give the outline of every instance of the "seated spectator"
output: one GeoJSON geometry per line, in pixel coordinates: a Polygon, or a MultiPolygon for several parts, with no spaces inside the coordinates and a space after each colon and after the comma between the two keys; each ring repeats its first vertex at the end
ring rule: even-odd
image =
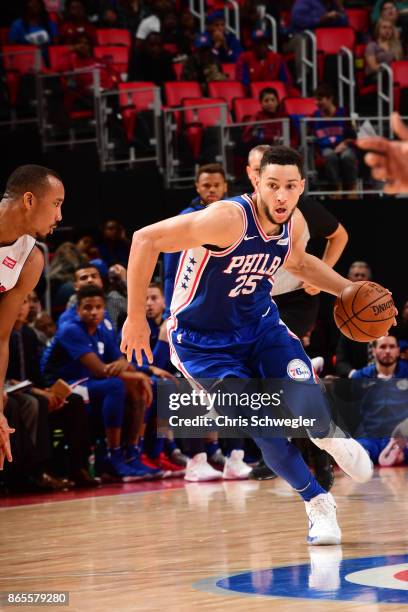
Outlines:
{"type": "MultiPolygon", "coordinates": [[[[76,319],[77,319],[77,293],[83,287],[91,285],[103,289],[103,281],[99,270],[93,265],[88,262],[77,267],[75,271],[73,287],[74,291],[66,305],[66,310],[60,317],[58,320],[58,327],[67,323],[70,323],[76,319]]],[[[113,329],[112,323],[107,311],[105,313],[104,319],[105,325],[108,329],[113,329]]]]}
{"type": "Polygon", "coordinates": [[[386,19],[390,21],[395,25],[396,25],[401,15],[405,17],[408,13],[408,1],[404,0],[401,2],[396,2],[392,0],[376,0],[371,14],[371,20],[376,24],[381,18],[386,19]]]}
{"type": "Polygon", "coordinates": [[[127,314],[127,272],[125,268],[119,264],[114,264],[109,270],[108,279],[109,283],[107,291],[107,308],[115,330],[117,332],[122,326],[127,314]]]}
{"type": "Polygon", "coordinates": [[[81,254],[73,243],[69,242],[64,242],[56,249],[50,265],[49,274],[51,285],[53,311],[57,313],[61,311],[65,306],[70,296],[74,292],[73,283],[75,269],[81,264],[87,262],[87,257],[81,254]]]}
{"type": "Polygon", "coordinates": [[[144,11],[144,4],[139,0],[103,0],[100,3],[100,12],[101,16],[106,15],[106,12],[110,9],[116,13],[118,21],[116,27],[125,28],[129,30],[134,37],[134,35],[139,25],[142,14],[144,11]]]}
{"type": "Polygon", "coordinates": [[[14,21],[11,25],[8,36],[10,44],[26,44],[38,46],[42,51],[43,57],[47,57],[46,53],[48,45],[55,42],[58,34],[56,24],[49,19],[43,0],[25,0],[23,17],[14,21]]]}
{"type": "Polygon", "coordinates": [[[99,482],[89,477],[87,470],[87,463],[90,450],[90,433],[87,413],[81,397],[72,393],[65,401],[61,400],[53,390],[45,387],[45,382],[42,377],[40,369],[40,359],[42,347],[35,333],[27,324],[27,317],[29,309],[29,304],[26,298],[19,312],[10,337],[9,350],[10,355],[7,373],[7,379],[17,382],[29,379],[33,384],[29,392],[40,404],[45,406],[49,418],[42,421],[43,435],[50,438],[49,429],[59,427],[63,429],[68,446],[69,474],[70,479],[79,486],[96,486],[99,482]]]}
{"type": "Polygon", "coordinates": [[[66,4],[65,18],[60,27],[60,41],[62,44],[73,45],[77,42],[78,37],[85,34],[93,44],[96,44],[96,28],[89,21],[87,16],[86,7],[84,0],[68,0],[66,4]]]}
{"type": "Polygon", "coordinates": [[[35,320],[42,311],[42,307],[41,302],[36,291],[34,289],[27,297],[28,301],[29,309],[27,317],[27,321],[29,324],[33,324],[35,320]]]}
{"type": "Polygon", "coordinates": [[[75,244],[77,251],[89,260],[99,257],[99,252],[96,246],[96,242],[94,236],[90,233],[85,233],[79,238],[75,244]]]}
{"type": "MultiPolygon", "coordinates": [[[[143,41],[140,46],[135,49],[130,57],[128,73],[128,77],[129,81],[151,81],[158,86],[163,86],[164,82],[169,81],[174,81],[176,78],[171,55],[163,48],[162,34],[151,32],[143,41]]],[[[106,262],[110,265],[117,262],[106,262]]]]}
{"type": "Polygon", "coordinates": [[[197,35],[194,42],[195,52],[189,56],[183,67],[181,79],[189,81],[198,81],[203,89],[203,95],[207,94],[208,90],[207,86],[210,81],[222,81],[228,79],[223,72],[219,61],[211,50],[211,45],[208,38],[204,35],[197,35]]]}
{"type": "Polygon", "coordinates": [[[51,382],[61,378],[72,384],[80,380],[85,393],[89,398],[89,408],[93,414],[101,412],[104,424],[108,447],[104,466],[104,470],[123,481],[135,480],[147,475],[146,469],[140,465],[138,450],[138,433],[132,432],[131,436],[125,443],[128,462],[125,463],[125,456],[121,449],[122,427],[125,411],[126,383],[140,382],[143,386],[142,396],[150,391],[146,385],[144,374],[136,372],[121,354],[112,334],[105,327],[103,323],[105,304],[102,289],[91,285],[79,289],[78,294],[77,319],[71,323],[60,327],[50,347],[46,349],[42,361],[43,376],[51,382]]]}
{"type": "Polygon", "coordinates": [[[104,223],[102,231],[102,238],[97,246],[101,257],[108,267],[118,263],[126,267],[128,259],[130,246],[126,234],[124,226],[118,221],[113,219],[110,219],[104,223]]]}
{"type": "Polygon", "coordinates": [[[389,65],[394,61],[402,59],[403,55],[403,51],[396,28],[391,22],[384,19],[380,19],[377,24],[375,30],[375,40],[367,44],[365,51],[365,71],[366,83],[377,82],[377,75],[380,68],[380,64],[384,63],[389,65]]]}
{"type": "MultiPolygon", "coordinates": [[[[372,344],[357,342],[349,339],[342,334],[339,334],[339,338],[336,350],[336,374],[343,378],[351,377],[356,370],[362,368],[371,363],[373,358],[372,353],[372,344]]],[[[368,280],[372,279],[372,273],[368,263],[361,261],[356,261],[351,264],[346,277],[352,282],[368,280]]]]}
{"type": "MultiPolygon", "coordinates": [[[[374,385],[368,389],[361,402],[361,432],[364,437],[359,437],[358,440],[368,452],[373,463],[377,463],[382,454],[383,465],[391,465],[404,461],[408,464],[408,451],[405,455],[397,453],[391,436],[392,431],[408,416],[408,409],[406,391],[397,385],[388,385],[386,391],[382,385],[374,385]]],[[[394,378],[408,378],[408,363],[399,359],[399,349],[397,340],[393,334],[379,338],[373,342],[375,363],[360,370],[355,371],[352,375],[352,379],[380,379],[388,381],[394,378]]]]}
{"type": "Polygon", "coordinates": [[[135,41],[136,47],[140,47],[150,34],[154,33],[159,34],[162,30],[162,21],[165,15],[173,9],[172,4],[169,0],[153,0],[151,6],[151,14],[143,19],[138,26],[135,37],[135,41]]]}
{"type": "Polygon", "coordinates": [[[236,79],[248,86],[253,81],[266,81],[279,80],[289,85],[291,84],[291,78],[285,63],[279,53],[269,50],[268,41],[265,32],[261,30],[257,30],[252,35],[253,45],[253,49],[242,53],[238,59],[236,67],[236,79]]]}
{"type": "Polygon", "coordinates": [[[32,329],[34,330],[41,345],[44,348],[50,343],[54,336],[56,332],[56,325],[53,319],[47,312],[43,311],[36,318],[33,323],[32,329]]]}
{"type": "Polygon", "coordinates": [[[180,54],[188,56],[191,54],[194,48],[194,40],[196,35],[196,31],[195,20],[193,16],[189,10],[184,10],[180,17],[180,26],[178,46],[180,54]]]}
{"type": "MultiPolygon", "coordinates": [[[[74,69],[81,69],[86,68],[99,67],[100,80],[102,88],[107,90],[116,88],[121,80],[121,76],[108,59],[97,59],[94,55],[94,46],[92,40],[85,34],[78,34],[73,48],[74,52],[73,61],[74,69]]],[[[70,87],[71,99],[65,98],[64,102],[67,110],[82,110],[93,109],[94,105],[94,82],[92,72],[90,71],[75,76],[70,87]]]]}
{"type": "Polygon", "coordinates": [[[10,437],[10,441],[13,461],[5,463],[2,478],[8,491],[13,492],[31,491],[36,492],[50,491],[54,492],[64,490],[71,487],[74,483],[65,479],[58,478],[52,475],[51,450],[48,421],[48,411],[47,402],[28,393],[14,392],[10,394],[4,394],[4,411],[10,427],[14,428],[15,432],[10,437]]]}
{"type": "Polygon", "coordinates": [[[342,118],[346,116],[345,110],[336,105],[334,92],[329,85],[321,84],[315,91],[318,109],[313,116],[317,118],[312,124],[312,128],[319,151],[323,159],[325,172],[329,183],[338,190],[344,188],[351,191],[355,190],[357,177],[357,157],[352,147],[355,137],[355,133],[347,122],[342,118]],[[325,118],[329,118],[339,117],[337,121],[324,121],[325,118]]]}
{"type": "MultiPolygon", "coordinates": [[[[281,122],[276,122],[245,126],[242,137],[242,141],[247,144],[250,144],[251,148],[257,145],[266,143],[270,145],[280,143],[282,138],[283,131],[281,122]]],[[[283,118],[279,110],[279,97],[277,91],[273,88],[268,87],[261,90],[259,98],[261,110],[257,111],[254,115],[244,119],[247,121],[256,122],[283,118]]]]}
{"type": "Polygon", "coordinates": [[[295,52],[296,76],[296,81],[300,83],[301,77],[301,71],[302,49],[301,43],[302,39],[302,33],[305,29],[314,31],[317,27],[332,27],[347,26],[348,22],[341,0],[295,0],[292,10],[290,28],[293,33],[293,36],[286,45],[285,52],[295,52]]]}
{"type": "Polygon", "coordinates": [[[203,35],[208,39],[208,43],[214,55],[220,63],[235,63],[242,51],[241,44],[234,34],[226,31],[225,18],[223,10],[218,10],[207,16],[207,30],[203,35]]]}

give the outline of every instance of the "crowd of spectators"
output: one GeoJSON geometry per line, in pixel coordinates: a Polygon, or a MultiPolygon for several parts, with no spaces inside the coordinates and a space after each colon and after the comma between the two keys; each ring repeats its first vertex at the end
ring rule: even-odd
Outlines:
{"type": "MultiPolygon", "coordinates": [[[[98,486],[101,479],[134,480],[184,474],[188,454],[200,456],[204,450],[215,466],[223,466],[228,445],[214,437],[201,441],[201,447],[190,449],[174,440],[170,432],[156,436],[157,381],[162,378],[174,381],[175,372],[169,361],[169,349],[162,327],[168,311],[177,256],[165,267],[164,294],[159,283],[150,286],[146,309],[152,332],[153,366],[128,365],[118,351],[121,328],[126,316],[128,241],[124,227],[115,219],[107,220],[100,234],[85,232],[74,241],[62,243],[52,256],[50,270],[52,313],[45,312],[40,297],[33,291],[20,311],[10,342],[11,361],[7,377],[9,386],[30,380],[23,389],[9,392],[5,409],[10,423],[18,433],[12,437],[14,461],[5,471],[5,488],[63,489],[73,486],[98,486]],[[60,393],[59,379],[63,379],[75,390],[66,397],[60,393]]],[[[241,40],[227,30],[223,11],[216,10],[208,14],[205,31],[201,31],[186,2],[123,0],[27,0],[4,11],[2,24],[6,29],[5,43],[38,46],[45,66],[49,65],[51,45],[68,45],[74,69],[99,65],[103,89],[116,89],[126,73],[128,81],[151,81],[163,89],[166,82],[180,79],[199,83],[203,97],[208,95],[209,82],[229,80],[231,73],[243,86],[247,96],[254,81],[266,82],[259,94],[259,109],[246,115],[241,139],[245,156],[252,147],[281,142],[283,130],[279,120],[286,116],[283,94],[267,83],[274,80],[283,85],[287,96],[300,96],[300,38],[303,30],[348,25],[348,16],[342,0],[248,1],[241,6],[241,40]],[[130,33],[129,61],[122,72],[107,58],[96,57],[99,29],[123,29],[130,33]],[[277,18],[279,52],[270,51],[262,20],[265,11],[277,18]]],[[[355,191],[359,161],[354,148],[355,130],[347,118],[348,110],[338,106],[333,88],[324,82],[313,93],[316,103],[312,131],[315,141],[317,162],[322,166],[327,183],[335,190],[355,191]]],[[[408,353],[408,301],[402,309],[392,345],[354,343],[341,336],[324,373],[342,378],[371,377],[397,376],[408,353]],[[393,362],[384,366],[382,352],[393,362]]],[[[373,85],[380,64],[406,58],[408,2],[376,1],[368,31],[356,33],[364,48],[363,83],[373,85]]],[[[209,164],[197,174],[197,196],[186,211],[198,210],[224,195],[228,188],[223,168],[209,164]]],[[[92,107],[90,75],[85,73],[64,89],[64,103],[67,111],[86,111],[92,107]]],[[[371,270],[366,262],[355,262],[349,272],[350,281],[371,279],[371,270]]],[[[396,450],[390,437],[375,448],[371,457],[377,461],[383,451],[396,450]]],[[[306,348],[313,353],[313,337],[319,331],[310,329],[303,339],[306,348]]]]}
{"type": "MultiPolygon", "coordinates": [[[[347,9],[357,6],[371,12],[367,30],[356,32],[357,46],[355,50],[361,77],[357,82],[375,87],[379,65],[406,58],[408,13],[407,3],[379,0],[372,7],[341,0],[281,0],[277,2],[258,0],[242,3],[240,7],[240,41],[227,27],[224,11],[218,8],[207,10],[205,31],[200,31],[198,20],[190,13],[188,3],[182,0],[72,0],[48,2],[44,0],[25,0],[6,12],[3,18],[3,43],[36,45],[40,50],[46,67],[50,62],[50,45],[67,45],[71,51],[70,66],[75,69],[99,66],[102,88],[116,90],[122,80],[150,82],[162,88],[162,99],[165,104],[164,84],[179,79],[199,82],[202,96],[208,96],[208,84],[213,81],[222,81],[234,78],[244,86],[245,95],[251,96],[250,83],[278,81],[284,85],[285,96],[280,95],[278,109],[271,114],[281,118],[288,116],[284,102],[285,97],[300,96],[302,32],[322,27],[334,28],[350,25],[347,9]],[[129,49],[127,62],[120,66],[112,56],[95,53],[101,44],[97,32],[120,29],[129,33],[129,40],[121,42],[129,49]],[[262,16],[272,14],[278,25],[278,52],[269,48],[270,36],[262,16]]],[[[333,191],[342,185],[350,191],[354,190],[359,170],[357,156],[353,148],[353,136],[331,139],[329,134],[330,147],[317,138],[317,170],[333,191]]],[[[88,71],[62,84],[65,111],[71,118],[92,112],[92,75],[88,71]]],[[[321,96],[319,91],[314,93],[319,108],[316,115],[323,120],[315,130],[330,132],[335,126],[324,122],[325,117],[348,116],[348,108],[337,108],[335,90],[328,96],[321,96]],[[323,100],[331,96],[331,108],[323,100]]],[[[135,126],[134,142],[146,146],[150,139],[149,128],[142,116],[135,126]],[[137,130],[144,130],[145,135],[137,134],[137,130]]],[[[335,85],[335,57],[327,56],[324,78],[335,85]]],[[[211,146],[208,157],[202,150],[197,160],[201,163],[213,161],[211,146]]],[[[276,131],[274,126],[264,124],[264,142],[268,143],[269,131],[276,131]]],[[[295,129],[291,131],[292,144],[296,144],[299,134],[295,129]]],[[[270,113],[263,107],[258,110],[269,119],[270,113]]],[[[357,96],[357,106],[363,102],[363,96],[357,96]]],[[[365,99],[370,107],[371,91],[365,99]]]]}

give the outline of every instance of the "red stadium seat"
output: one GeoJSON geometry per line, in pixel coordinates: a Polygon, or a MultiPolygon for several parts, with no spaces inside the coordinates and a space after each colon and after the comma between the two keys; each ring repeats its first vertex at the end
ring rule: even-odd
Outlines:
{"type": "Polygon", "coordinates": [[[316,98],[305,98],[297,97],[295,98],[286,98],[283,100],[282,107],[283,114],[289,117],[291,121],[291,133],[290,137],[292,146],[296,147],[299,143],[300,135],[300,119],[303,117],[311,117],[317,109],[316,98]]]}
{"type": "Polygon", "coordinates": [[[225,63],[221,65],[223,73],[227,76],[228,80],[232,80],[232,81],[236,79],[236,65],[232,63],[225,63]]]}
{"type": "Polygon", "coordinates": [[[318,77],[320,81],[324,78],[324,74],[325,56],[330,55],[337,55],[343,46],[353,51],[355,42],[355,31],[350,27],[340,27],[336,28],[317,28],[315,32],[317,44],[317,52],[318,56],[317,60],[318,66],[318,77]]]}
{"type": "Polygon", "coordinates": [[[122,46],[113,46],[96,46],[94,49],[94,54],[96,58],[104,61],[112,66],[116,70],[121,73],[126,73],[128,68],[129,54],[129,48],[122,46]]]}
{"type": "Polygon", "coordinates": [[[356,33],[364,33],[368,32],[370,23],[369,20],[369,11],[365,8],[352,8],[345,10],[348,20],[349,26],[354,29],[356,33]]]}
{"type": "Polygon", "coordinates": [[[143,110],[151,110],[154,100],[154,92],[155,84],[152,82],[128,82],[119,84],[119,100],[125,133],[128,141],[131,142],[133,139],[138,113],[143,110]]]}
{"type": "Polygon", "coordinates": [[[235,98],[241,98],[245,96],[245,89],[242,83],[238,81],[214,81],[209,83],[208,89],[210,98],[223,98],[228,104],[229,108],[232,108],[232,103],[235,98]]]}
{"type": "Polygon", "coordinates": [[[48,50],[49,60],[49,67],[52,72],[61,72],[68,71],[73,69],[73,61],[72,50],[71,46],[67,45],[50,45],[48,50]]]}
{"type": "Polygon", "coordinates": [[[234,109],[235,118],[237,122],[243,122],[247,118],[254,115],[261,109],[258,99],[252,98],[236,98],[233,103],[234,109]]]}
{"type": "Polygon", "coordinates": [[[166,99],[167,105],[173,107],[180,106],[184,98],[200,98],[202,95],[201,89],[199,83],[195,81],[177,81],[175,82],[166,82],[164,85],[166,99]]]}
{"type": "Polygon", "coordinates": [[[263,88],[269,87],[273,88],[277,91],[280,102],[288,94],[287,89],[285,84],[280,81],[267,81],[263,82],[261,81],[257,81],[250,84],[251,94],[254,98],[258,98],[260,93],[263,88]]]}
{"type": "MultiPolygon", "coordinates": [[[[225,104],[225,100],[221,98],[185,98],[182,103],[184,107],[194,106],[198,108],[186,110],[184,114],[185,122],[187,124],[201,124],[204,128],[218,125],[221,119],[221,109],[225,104]],[[209,104],[219,106],[214,106],[208,107],[209,104]],[[199,108],[203,106],[207,106],[207,108],[199,108]]],[[[227,121],[229,118],[229,114],[227,111],[227,121]]]]}
{"type": "MultiPolygon", "coordinates": [[[[185,135],[195,159],[198,159],[200,152],[204,129],[217,126],[220,122],[221,118],[221,108],[226,106],[225,100],[220,98],[186,98],[182,101],[184,107],[192,106],[197,107],[186,110],[184,114],[184,121],[186,125],[185,130],[185,135]],[[210,104],[217,104],[219,105],[205,108],[199,108],[202,106],[207,106],[210,104]]],[[[227,115],[227,120],[230,118],[227,115]]]]}
{"type": "Polygon", "coordinates": [[[154,92],[155,84],[152,82],[139,82],[128,82],[119,84],[119,100],[121,108],[128,106],[133,106],[138,110],[146,110],[152,107],[154,100],[154,92]]]}
{"type": "Polygon", "coordinates": [[[174,62],[173,64],[173,68],[176,75],[176,78],[179,82],[181,79],[181,77],[183,70],[185,62],[181,61],[177,62],[174,62]]]}
{"type": "Polygon", "coordinates": [[[394,93],[394,110],[400,110],[401,94],[401,90],[408,88],[408,60],[396,61],[391,64],[391,68],[393,73],[394,81],[394,85],[393,89],[394,93]]]}
{"type": "Polygon", "coordinates": [[[337,28],[317,28],[315,31],[317,43],[317,51],[327,55],[338,54],[342,46],[347,48],[353,50],[355,42],[355,31],[350,27],[339,27],[337,28]]]}
{"type": "Polygon", "coordinates": [[[8,41],[8,37],[9,29],[8,27],[0,27],[0,46],[7,45],[8,41]]]}
{"type": "Polygon", "coordinates": [[[96,32],[97,44],[103,46],[108,46],[110,45],[131,47],[131,35],[128,29],[111,28],[98,28],[96,32]]]}
{"type": "Polygon", "coordinates": [[[291,116],[295,115],[300,116],[304,116],[308,117],[312,116],[317,109],[316,98],[285,98],[282,104],[282,108],[285,115],[291,116]]]}
{"type": "Polygon", "coordinates": [[[33,45],[5,45],[2,49],[2,53],[3,67],[6,72],[13,71],[23,74],[31,72],[36,72],[42,68],[42,62],[39,48],[33,45]]]}

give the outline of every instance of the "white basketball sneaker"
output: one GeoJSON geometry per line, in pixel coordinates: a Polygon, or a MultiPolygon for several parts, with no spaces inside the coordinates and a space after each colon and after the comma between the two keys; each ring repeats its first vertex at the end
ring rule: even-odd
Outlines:
{"type": "Polygon", "coordinates": [[[249,474],[253,469],[243,461],[244,454],[244,450],[232,450],[230,457],[226,461],[224,466],[223,475],[223,479],[230,480],[238,480],[247,479],[249,474]]]}
{"type": "Polygon", "coordinates": [[[188,460],[184,479],[191,482],[202,482],[222,479],[222,473],[218,470],[214,469],[207,461],[207,454],[204,452],[196,455],[192,458],[188,460]]]}
{"type": "Polygon", "coordinates": [[[307,541],[310,545],[338,545],[341,541],[341,531],[338,525],[336,517],[336,505],[333,496],[329,493],[322,493],[313,498],[309,502],[305,502],[306,510],[309,521],[309,531],[307,541]]]}
{"type": "Polygon", "coordinates": [[[363,483],[371,479],[373,472],[373,464],[367,452],[357,441],[352,438],[347,438],[334,437],[330,438],[311,438],[314,443],[320,448],[327,451],[335,460],[340,468],[356,482],[363,483]]]}

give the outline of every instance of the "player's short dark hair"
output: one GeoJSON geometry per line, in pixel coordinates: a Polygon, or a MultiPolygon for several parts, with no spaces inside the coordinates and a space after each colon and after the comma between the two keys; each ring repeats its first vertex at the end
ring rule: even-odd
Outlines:
{"type": "Polygon", "coordinates": [[[315,89],[314,93],[314,97],[319,98],[317,99],[325,97],[328,98],[332,98],[335,102],[336,98],[336,95],[334,90],[330,84],[325,83],[322,83],[315,89]]]}
{"type": "Polygon", "coordinates": [[[8,178],[5,190],[4,197],[9,198],[16,198],[21,197],[24,193],[32,191],[35,194],[43,192],[48,186],[48,181],[49,177],[54,177],[62,183],[62,180],[59,174],[53,170],[40,165],[30,164],[17,167],[8,178]]]}
{"type": "MultiPolygon", "coordinates": [[[[399,346],[398,340],[397,336],[392,333],[388,333],[384,335],[388,338],[393,338],[396,342],[398,348],[399,346]]],[[[374,339],[372,343],[373,347],[376,348],[378,343],[378,340],[380,339],[374,339]]]]}
{"type": "Polygon", "coordinates": [[[260,174],[262,174],[263,170],[266,166],[271,164],[282,165],[293,165],[297,166],[301,177],[304,178],[303,160],[300,154],[295,150],[286,146],[281,145],[277,146],[271,146],[263,155],[260,165],[260,174]]]}
{"type": "Polygon", "coordinates": [[[164,295],[164,293],[163,288],[161,284],[157,282],[151,282],[148,287],[148,288],[157,289],[164,295]]]}
{"type": "Polygon", "coordinates": [[[77,295],[77,305],[79,306],[82,300],[92,297],[101,297],[105,302],[105,296],[102,288],[98,287],[95,285],[86,285],[78,290],[77,295]]]}
{"type": "Polygon", "coordinates": [[[263,98],[267,95],[271,95],[270,94],[274,95],[277,99],[279,102],[279,95],[276,89],[272,87],[266,87],[262,89],[259,94],[259,102],[262,102],[263,98]]]}
{"type": "Polygon", "coordinates": [[[80,264],[75,268],[74,272],[75,274],[80,271],[84,269],[86,269],[93,268],[97,270],[100,275],[100,272],[98,268],[95,264],[89,262],[85,262],[80,264]]]}
{"type": "Polygon", "coordinates": [[[225,180],[226,180],[226,176],[225,171],[222,165],[218,163],[212,163],[204,165],[203,165],[199,167],[196,176],[196,181],[197,183],[201,175],[205,173],[212,174],[218,173],[222,175],[224,179],[225,180]]]}

